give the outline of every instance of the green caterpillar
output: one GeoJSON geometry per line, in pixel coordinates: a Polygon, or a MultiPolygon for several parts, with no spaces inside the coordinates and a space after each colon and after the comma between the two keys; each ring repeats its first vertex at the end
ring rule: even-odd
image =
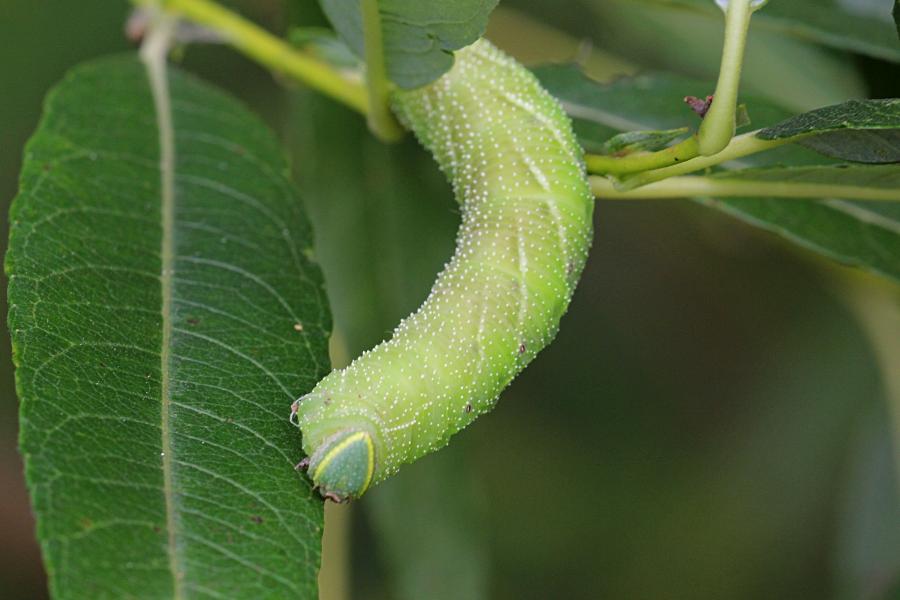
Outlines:
{"type": "Polygon", "coordinates": [[[291,407],[303,434],[303,447],[309,457],[303,464],[324,497],[340,502],[361,496],[367,488],[394,473],[401,466],[445,445],[451,436],[493,407],[500,392],[554,337],[584,265],[592,235],[593,202],[585,176],[582,155],[565,112],[526,69],[484,40],[457,52],[453,69],[433,83],[415,90],[396,92],[392,101],[400,119],[432,153],[451,182],[463,214],[456,252],[439,276],[424,305],[396,328],[390,340],[363,354],[348,367],[331,373],[291,407]]]}

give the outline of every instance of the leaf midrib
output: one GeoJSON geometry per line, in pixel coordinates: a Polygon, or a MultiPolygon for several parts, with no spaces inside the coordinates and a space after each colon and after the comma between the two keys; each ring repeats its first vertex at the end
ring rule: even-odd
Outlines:
{"type": "Polygon", "coordinates": [[[171,385],[170,369],[173,326],[172,319],[172,295],[174,264],[174,204],[175,200],[174,183],[175,155],[173,122],[166,64],[166,39],[161,39],[159,48],[149,45],[141,53],[141,58],[146,68],[153,99],[159,138],[159,154],[161,221],[162,230],[160,251],[161,263],[160,279],[161,289],[161,325],[162,329],[160,355],[161,451],[163,474],[163,489],[166,515],[168,563],[172,578],[173,598],[180,600],[184,598],[178,562],[173,475],[173,463],[169,414],[171,401],[171,385]]]}

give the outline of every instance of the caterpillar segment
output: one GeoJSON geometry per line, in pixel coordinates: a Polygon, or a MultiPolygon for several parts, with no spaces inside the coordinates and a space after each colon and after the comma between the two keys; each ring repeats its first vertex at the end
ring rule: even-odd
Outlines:
{"type": "Polygon", "coordinates": [[[483,39],[456,53],[453,69],[431,84],[411,91],[397,91],[393,97],[394,110],[402,122],[433,155],[450,182],[463,214],[455,251],[421,307],[398,325],[389,339],[363,354],[347,367],[331,373],[292,407],[309,459],[308,472],[324,497],[339,501],[356,498],[406,464],[445,445],[450,437],[494,406],[501,391],[553,339],[580,276],[591,241],[593,201],[585,175],[582,154],[563,109],[530,72],[483,39]]]}

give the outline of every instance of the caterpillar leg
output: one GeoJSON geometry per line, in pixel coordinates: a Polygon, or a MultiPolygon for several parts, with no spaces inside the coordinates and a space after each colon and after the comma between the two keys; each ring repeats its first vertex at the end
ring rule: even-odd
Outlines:
{"type": "Polygon", "coordinates": [[[291,410],[289,418],[289,421],[291,424],[299,426],[299,422],[297,420],[297,415],[300,405],[301,399],[297,398],[291,405],[291,410]]]}

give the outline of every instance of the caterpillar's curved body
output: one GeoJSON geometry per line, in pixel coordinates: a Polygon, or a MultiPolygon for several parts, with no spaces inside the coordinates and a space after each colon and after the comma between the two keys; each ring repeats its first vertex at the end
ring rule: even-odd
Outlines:
{"type": "Polygon", "coordinates": [[[554,336],[584,265],[592,234],[593,201],[585,177],[581,151],[571,131],[571,124],[558,103],[542,88],[530,72],[484,40],[456,53],[455,67],[436,82],[416,90],[395,93],[395,112],[434,156],[452,184],[463,215],[456,251],[421,308],[398,326],[389,340],[366,352],[345,369],[334,371],[294,405],[309,460],[309,473],[324,495],[337,500],[356,497],[406,463],[446,444],[450,437],[493,406],[500,392],[554,336]]]}

